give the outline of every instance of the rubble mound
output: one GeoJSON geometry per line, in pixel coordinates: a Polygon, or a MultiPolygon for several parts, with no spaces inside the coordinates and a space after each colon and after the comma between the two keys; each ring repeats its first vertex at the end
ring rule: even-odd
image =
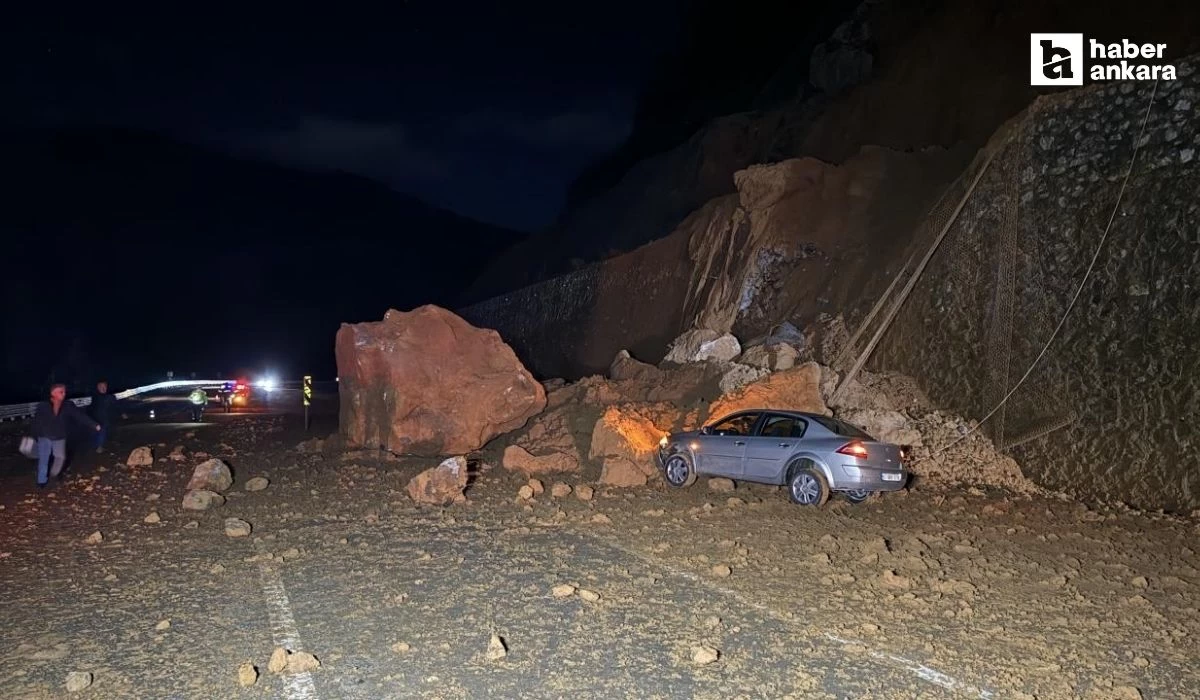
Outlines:
{"type": "MultiPolygon", "coordinates": [[[[528,475],[559,471],[582,471],[585,466],[599,470],[598,483],[613,487],[644,486],[656,473],[655,451],[663,435],[694,429],[740,410],[770,408],[832,415],[865,430],[875,438],[909,447],[909,464],[917,488],[937,488],[964,485],[991,486],[1028,494],[1039,490],[1022,473],[1015,460],[1001,453],[965,419],[937,409],[911,377],[894,373],[861,371],[835,399],[841,376],[836,370],[812,360],[790,367],[787,363],[806,353],[775,338],[770,345],[754,345],[735,362],[711,360],[677,365],[667,362],[655,369],[621,352],[613,363],[612,380],[594,375],[556,389],[548,397],[549,411],[536,418],[525,433],[508,439],[503,452],[503,466],[528,475]],[[722,379],[744,368],[756,373],[735,389],[722,390],[722,379]]],[[[819,356],[835,358],[845,337],[844,327],[834,318],[796,338],[799,343],[815,337],[819,356]]],[[[695,333],[675,345],[679,347],[712,334],[695,333]]]]}

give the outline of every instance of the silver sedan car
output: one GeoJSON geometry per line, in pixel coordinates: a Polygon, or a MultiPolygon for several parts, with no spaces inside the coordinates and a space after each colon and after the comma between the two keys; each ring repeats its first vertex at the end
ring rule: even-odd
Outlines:
{"type": "Polygon", "coordinates": [[[811,413],[763,409],[738,412],[697,430],[665,436],[660,443],[657,460],[667,486],[680,489],[692,485],[699,475],[726,477],[730,479],[786,486],[790,499],[797,504],[819,506],[825,503],[833,491],[842,492],[852,502],[864,502],[872,493],[899,490],[906,485],[909,474],[903,462],[905,454],[900,446],[878,441],[852,425],[830,417],[811,413]]]}

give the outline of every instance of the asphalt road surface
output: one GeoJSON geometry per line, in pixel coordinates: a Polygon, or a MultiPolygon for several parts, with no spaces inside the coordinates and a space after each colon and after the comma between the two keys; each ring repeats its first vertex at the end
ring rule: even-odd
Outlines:
{"type": "MultiPolygon", "coordinates": [[[[1105,563],[1150,571],[1137,557],[1148,540],[1179,551],[1191,532],[1175,522],[1111,521],[1089,526],[1066,509],[1053,515],[1046,503],[989,499],[995,533],[1018,532],[1008,542],[979,528],[978,508],[936,509],[937,500],[893,500],[860,507],[799,511],[770,490],[738,489],[740,505],[715,507],[708,489],[669,493],[653,489],[598,491],[594,499],[513,499],[521,478],[496,468],[475,475],[468,504],[445,509],[414,506],[403,493],[409,477],[428,464],[322,449],[305,441],[335,429],[333,394],[321,393],[310,432],[305,432],[297,394],[284,392],[231,415],[211,411],[200,424],[188,423],[182,395],[154,396],[128,403],[109,454],[77,452],[67,479],[45,493],[33,490],[32,463],[12,453],[0,457],[0,617],[5,623],[0,639],[0,698],[197,698],[866,698],[1011,697],[1019,687],[1041,697],[1068,697],[1140,682],[1144,697],[1184,697],[1197,687],[1195,652],[1186,643],[1195,612],[1179,611],[1170,625],[1154,620],[1160,597],[1149,591],[1133,612],[1149,626],[1109,624],[1099,577],[1077,570],[1070,590],[1046,592],[1035,580],[1052,575],[1062,556],[1045,548],[1045,533],[1075,533],[1071,549],[1083,559],[1087,547],[1103,547],[1105,563]],[[236,478],[225,505],[205,512],[183,511],[179,502],[193,467],[211,455],[229,462],[236,478]],[[275,674],[267,662],[276,647],[315,654],[321,666],[311,672],[275,674]],[[879,590],[878,567],[916,580],[940,561],[948,562],[931,589],[879,590]],[[942,534],[978,531],[979,556],[931,549],[962,541],[942,534]],[[152,446],[158,459],[153,467],[125,468],[124,456],[139,444],[152,446]],[[233,516],[253,524],[251,537],[226,537],[223,521],[233,516]],[[70,695],[64,684],[70,671],[93,674],[90,688],[70,695]],[[253,687],[238,687],[237,668],[248,661],[260,674],[253,687]],[[692,655],[700,645],[720,650],[716,662],[696,665],[692,655]],[[500,636],[508,653],[498,660],[486,655],[491,635],[500,636]],[[248,477],[268,476],[265,492],[242,490],[248,477]],[[712,563],[732,562],[734,576],[711,574],[712,563]],[[1056,605],[1085,605],[1097,623],[1056,605]],[[552,589],[565,584],[577,591],[557,598],[552,589]],[[894,523],[915,514],[908,528],[894,523]]],[[[1172,585],[1193,585],[1180,562],[1154,557],[1180,577],[1172,585]]]]}

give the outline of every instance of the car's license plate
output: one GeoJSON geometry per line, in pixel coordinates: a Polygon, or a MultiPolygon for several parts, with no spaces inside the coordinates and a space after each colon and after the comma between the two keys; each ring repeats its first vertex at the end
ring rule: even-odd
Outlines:
{"type": "Polygon", "coordinates": [[[882,473],[880,478],[884,481],[900,481],[902,476],[900,473],[882,473]]]}

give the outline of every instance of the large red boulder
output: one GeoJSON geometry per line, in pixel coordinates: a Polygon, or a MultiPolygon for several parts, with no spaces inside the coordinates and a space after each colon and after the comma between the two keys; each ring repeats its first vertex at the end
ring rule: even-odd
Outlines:
{"type": "Polygon", "coordinates": [[[342,325],[335,339],[339,381],[341,434],[347,445],[383,449],[396,453],[429,456],[467,453],[478,449],[493,438],[522,426],[528,419],[542,411],[546,404],[545,392],[494,330],[476,328],[455,314],[437,306],[427,305],[408,312],[389,310],[382,321],[342,325]]]}

